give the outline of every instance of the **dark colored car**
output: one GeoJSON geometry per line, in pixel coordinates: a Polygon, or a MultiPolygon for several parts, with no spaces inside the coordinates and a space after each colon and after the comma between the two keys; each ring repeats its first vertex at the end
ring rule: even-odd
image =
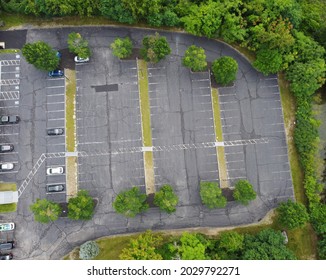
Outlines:
{"type": "Polygon", "coordinates": [[[59,192],[64,191],[65,188],[63,184],[60,184],[56,185],[48,185],[47,188],[47,192],[59,192]]]}
{"type": "Polygon", "coordinates": [[[3,253],[5,254],[0,254],[0,260],[12,260],[13,258],[13,254],[11,253],[3,253]]]}
{"type": "Polygon", "coordinates": [[[20,120],[19,116],[1,116],[0,119],[0,124],[15,124],[19,122],[20,120]]]}
{"type": "Polygon", "coordinates": [[[50,128],[52,129],[48,129],[47,132],[48,135],[62,135],[64,133],[64,129],[62,128],[50,128]]]}
{"type": "Polygon", "coordinates": [[[14,150],[14,146],[11,144],[2,144],[4,145],[0,145],[0,153],[9,152],[14,150]]]}
{"type": "Polygon", "coordinates": [[[15,242],[13,241],[6,241],[8,242],[0,243],[0,251],[6,250],[10,250],[14,248],[15,248],[15,242]]]}
{"type": "Polygon", "coordinates": [[[62,77],[64,74],[65,73],[61,70],[52,70],[54,71],[49,71],[48,74],[49,77],[62,77]]]}

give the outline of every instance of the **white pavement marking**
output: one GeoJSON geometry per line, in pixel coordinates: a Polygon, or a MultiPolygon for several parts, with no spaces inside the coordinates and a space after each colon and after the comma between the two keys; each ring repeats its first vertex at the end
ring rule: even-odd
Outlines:
{"type": "Polygon", "coordinates": [[[49,86],[51,87],[46,87],[47,89],[58,88],[64,88],[64,86],[49,86]]]}
{"type": "Polygon", "coordinates": [[[64,110],[51,110],[53,111],[50,110],[48,111],[47,112],[47,113],[60,112],[64,112],[64,110]]]}
{"type": "Polygon", "coordinates": [[[66,94],[62,94],[60,93],[58,94],[47,94],[48,97],[53,96],[61,96],[66,94]]]}
{"type": "Polygon", "coordinates": [[[18,173],[18,171],[1,171],[0,174],[9,174],[18,173]]]}
{"type": "Polygon", "coordinates": [[[62,101],[64,102],[48,102],[47,105],[56,104],[63,104],[66,102],[62,101]]]}
{"type": "Polygon", "coordinates": [[[7,136],[14,135],[18,135],[18,133],[11,133],[9,134],[0,134],[0,136],[7,136]]]}
{"type": "MultiPolygon", "coordinates": [[[[108,143],[103,141],[101,142],[82,142],[84,143],[78,142],[78,145],[88,145],[95,144],[99,144],[108,143]]],[[[80,134],[79,136],[81,136],[80,134]]]]}

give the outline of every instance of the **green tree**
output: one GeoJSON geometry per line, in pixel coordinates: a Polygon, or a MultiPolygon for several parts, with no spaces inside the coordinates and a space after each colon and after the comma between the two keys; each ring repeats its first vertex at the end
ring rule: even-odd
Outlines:
{"type": "Polygon", "coordinates": [[[230,13],[228,12],[224,15],[223,19],[223,23],[222,23],[220,32],[222,37],[226,42],[230,43],[237,42],[243,42],[247,34],[247,30],[245,27],[245,21],[241,15],[241,14],[230,13]]]}
{"type": "Polygon", "coordinates": [[[123,249],[119,257],[122,260],[162,260],[162,256],[157,252],[157,248],[162,242],[163,238],[158,234],[154,234],[149,230],[134,239],[131,239],[129,246],[123,249]]]}
{"type": "Polygon", "coordinates": [[[88,45],[88,41],[84,39],[83,38],[80,33],[73,32],[68,35],[68,41],[67,39],[68,47],[69,51],[76,54],[78,56],[82,58],[86,58],[90,56],[90,49],[88,45]]]}
{"type": "Polygon", "coordinates": [[[219,243],[219,247],[224,249],[228,252],[233,253],[237,251],[241,251],[243,247],[244,239],[244,235],[242,234],[240,234],[234,231],[229,231],[231,232],[223,232],[220,234],[219,243]]]}
{"type": "Polygon", "coordinates": [[[112,20],[124,23],[132,24],[136,22],[136,20],[133,16],[132,11],[120,0],[101,0],[99,9],[102,15],[112,20]]]}
{"type": "Polygon", "coordinates": [[[288,202],[282,202],[277,209],[278,215],[278,220],[280,224],[288,229],[293,229],[304,226],[309,219],[309,216],[304,205],[303,204],[294,202],[290,200],[286,201],[288,202]]]}
{"type": "Polygon", "coordinates": [[[88,193],[88,191],[84,190],[79,190],[77,194],[77,197],[70,198],[68,202],[68,218],[72,219],[73,220],[88,220],[92,218],[94,210],[94,203],[93,199],[88,193]]]}
{"type": "Polygon", "coordinates": [[[177,255],[178,257],[179,255],[182,260],[206,260],[207,258],[206,254],[206,250],[209,245],[209,241],[205,239],[202,235],[189,233],[188,232],[184,232],[181,237],[180,239],[180,243],[176,247],[177,255]]]}
{"type": "Polygon", "coordinates": [[[192,45],[185,52],[185,54],[182,60],[183,65],[189,68],[193,71],[202,71],[206,69],[207,65],[205,52],[203,48],[192,45]]]}
{"type": "Polygon", "coordinates": [[[131,56],[133,47],[132,42],[129,37],[127,37],[123,39],[121,38],[117,38],[110,46],[112,50],[113,55],[121,59],[131,56]]]}
{"type": "Polygon", "coordinates": [[[30,206],[30,210],[33,212],[35,220],[41,223],[48,223],[52,221],[56,221],[58,218],[62,210],[59,204],[49,201],[46,199],[37,199],[35,203],[30,206]]]}
{"type": "Polygon", "coordinates": [[[242,253],[242,259],[247,260],[292,260],[296,259],[295,255],[284,245],[284,238],[281,233],[282,232],[277,232],[271,229],[265,229],[255,235],[245,235],[244,244],[244,249],[242,253]]]}
{"type": "Polygon", "coordinates": [[[250,201],[256,199],[256,193],[254,190],[252,185],[246,180],[238,180],[236,184],[235,185],[235,189],[233,195],[234,199],[238,201],[244,205],[248,205],[250,201]]]}
{"type": "Polygon", "coordinates": [[[54,70],[58,67],[59,63],[59,59],[56,55],[56,51],[49,45],[46,43],[42,41],[37,41],[39,42],[25,44],[22,49],[22,53],[28,63],[32,64],[37,68],[41,70],[50,71],[54,70]]]}
{"type": "Polygon", "coordinates": [[[134,217],[138,214],[148,209],[149,205],[146,202],[146,195],[141,193],[138,187],[132,187],[131,189],[126,191],[120,192],[113,203],[113,207],[117,213],[123,214],[127,217],[134,217]]]}
{"type": "Polygon", "coordinates": [[[227,56],[224,56],[220,58],[215,60],[214,61],[212,65],[212,71],[215,79],[217,83],[224,85],[230,84],[232,82],[236,80],[236,77],[238,69],[238,65],[236,60],[231,57],[227,56]]]}
{"type": "Polygon", "coordinates": [[[88,260],[93,259],[99,254],[100,250],[98,244],[94,241],[87,241],[80,246],[79,253],[79,258],[83,260],[88,260]]]}
{"type": "Polygon", "coordinates": [[[169,185],[163,185],[159,191],[155,193],[154,200],[154,204],[160,208],[161,210],[165,211],[170,214],[176,211],[176,204],[177,206],[179,200],[177,196],[174,192],[172,187],[169,185]]]}
{"type": "Polygon", "coordinates": [[[318,242],[318,255],[319,259],[324,260],[326,260],[326,235],[323,235],[318,242]]]}
{"type": "Polygon", "coordinates": [[[318,203],[316,203],[312,208],[311,210],[310,217],[311,220],[314,228],[317,234],[321,235],[322,234],[326,235],[326,204],[318,203]]]}
{"type": "Polygon", "coordinates": [[[143,46],[140,51],[143,58],[147,61],[153,63],[157,63],[171,53],[171,48],[170,48],[166,38],[167,37],[161,36],[156,32],[155,35],[145,36],[143,40],[143,46]]]}
{"type": "Polygon", "coordinates": [[[282,55],[281,55],[277,49],[273,49],[273,50],[265,48],[258,50],[256,59],[252,65],[265,75],[274,74],[278,72],[282,69],[283,59],[282,55]]]}
{"type": "Polygon", "coordinates": [[[219,188],[218,183],[212,182],[200,182],[200,194],[202,202],[205,205],[210,209],[217,208],[222,208],[226,206],[227,202],[226,198],[222,195],[222,190],[219,188]]]}

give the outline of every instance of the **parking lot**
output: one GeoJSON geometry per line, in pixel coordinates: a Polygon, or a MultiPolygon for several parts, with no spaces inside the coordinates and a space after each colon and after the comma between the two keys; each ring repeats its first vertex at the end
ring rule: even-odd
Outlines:
{"type": "MultiPolygon", "coordinates": [[[[19,116],[20,80],[20,54],[1,54],[0,69],[0,78],[1,82],[0,89],[0,116],[19,116]]],[[[15,167],[11,170],[1,170],[1,181],[15,181],[17,173],[20,168],[20,163],[18,159],[19,147],[18,143],[19,135],[19,123],[7,124],[0,125],[0,145],[14,145],[14,151],[7,151],[0,154],[0,163],[13,163],[15,167]]]]}

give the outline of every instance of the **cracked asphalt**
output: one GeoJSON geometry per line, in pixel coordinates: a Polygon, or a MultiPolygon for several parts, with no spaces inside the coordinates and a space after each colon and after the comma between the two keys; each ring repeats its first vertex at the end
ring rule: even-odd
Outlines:
{"type": "MultiPolygon", "coordinates": [[[[167,182],[175,187],[180,200],[176,213],[172,215],[164,214],[155,207],[133,219],[127,219],[112,210],[112,201],[117,193],[134,185],[140,186],[145,191],[142,152],[110,153],[106,151],[124,148],[142,147],[136,60],[119,60],[113,57],[108,46],[117,37],[130,36],[135,46],[139,48],[143,36],[155,33],[149,30],[108,27],[84,27],[82,28],[32,29],[26,31],[26,42],[44,40],[57,49],[65,49],[67,35],[73,31],[79,32],[88,40],[93,53],[90,63],[76,66],[77,76],[77,88],[76,111],[78,151],[84,151],[86,156],[78,158],[78,179],[80,188],[86,189],[99,200],[93,219],[89,221],[72,221],[64,217],[46,226],[35,222],[28,206],[38,198],[43,198],[46,181],[44,162],[20,198],[17,212],[0,216],[0,220],[16,222],[15,238],[18,244],[14,252],[16,259],[59,259],[75,247],[88,240],[107,235],[142,231],[149,228],[154,230],[199,227],[218,227],[233,226],[255,222],[263,218],[268,211],[280,202],[294,197],[293,192],[277,78],[273,76],[265,77],[253,69],[244,57],[224,43],[179,33],[159,32],[166,36],[172,49],[172,54],[165,60],[155,65],[148,65],[153,146],[215,142],[214,126],[210,96],[210,72],[192,73],[181,65],[181,59],[187,47],[193,44],[205,48],[208,62],[224,55],[230,55],[238,61],[239,70],[236,82],[231,87],[219,88],[219,94],[224,141],[268,137],[269,143],[225,147],[228,175],[231,184],[241,178],[246,178],[254,185],[259,197],[246,207],[230,201],[225,209],[208,210],[201,205],[198,185],[201,180],[218,181],[218,166],[215,148],[189,149],[173,151],[154,151],[154,167],[156,188],[167,182]],[[108,91],[103,85],[110,85],[112,91],[108,91]]],[[[22,56],[20,66],[20,102],[18,110],[22,119],[18,134],[20,170],[15,177],[19,186],[42,154],[48,151],[48,142],[44,136],[48,120],[48,100],[46,94],[47,83],[46,74],[27,64],[22,56]]],[[[6,48],[22,46],[13,40],[15,32],[0,32],[0,37],[8,38],[6,48]]]]}

